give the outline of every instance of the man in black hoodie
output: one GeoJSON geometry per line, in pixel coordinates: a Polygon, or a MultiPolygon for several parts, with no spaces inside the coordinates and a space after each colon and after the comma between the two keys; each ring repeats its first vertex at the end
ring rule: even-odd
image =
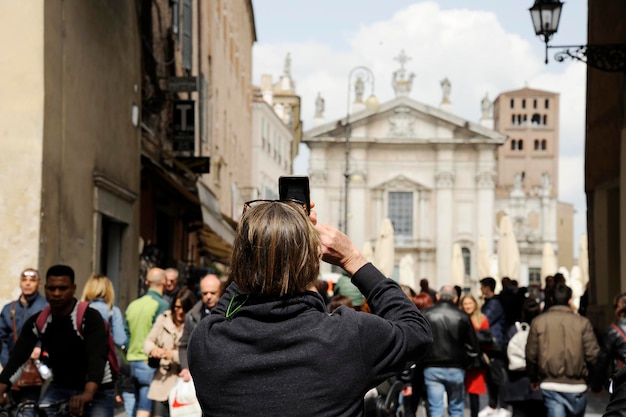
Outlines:
{"type": "Polygon", "coordinates": [[[308,217],[304,205],[290,201],[248,202],[235,236],[230,275],[233,281],[209,316],[200,322],[191,336],[188,353],[190,370],[195,384],[204,415],[215,417],[229,416],[254,417],[288,415],[292,417],[331,416],[364,416],[364,393],[387,378],[402,371],[408,361],[418,361],[432,344],[430,329],[427,321],[395,281],[384,277],[360,252],[344,234],[330,225],[316,225],[315,210],[308,217]],[[372,315],[341,306],[328,315],[323,299],[314,287],[319,273],[320,259],[342,267],[352,277],[352,281],[367,298],[372,315]]]}

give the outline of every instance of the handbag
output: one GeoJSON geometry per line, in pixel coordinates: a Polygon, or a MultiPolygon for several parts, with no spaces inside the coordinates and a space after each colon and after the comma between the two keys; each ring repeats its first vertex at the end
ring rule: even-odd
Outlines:
{"type": "MultiPolygon", "coordinates": [[[[43,385],[43,380],[35,362],[31,357],[22,367],[19,379],[12,385],[12,389],[16,391],[20,390],[20,388],[29,387],[39,387],[43,385]]],[[[17,301],[13,301],[10,312],[12,323],[14,343],[18,340],[15,316],[15,310],[17,301]]]]}

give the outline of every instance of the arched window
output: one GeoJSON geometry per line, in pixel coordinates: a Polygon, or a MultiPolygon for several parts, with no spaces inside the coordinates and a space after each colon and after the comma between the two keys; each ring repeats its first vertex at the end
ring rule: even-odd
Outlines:
{"type": "Polygon", "coordinates": [[[534,125],[539,125],[541,122],[541,118],[540,114],[536,113],[534,113],[531,118],[531,124],[534,125]]]}
{"type": "Polygon", "coordinates": [[[533,99],[533,108],[536,109],[537,107],[537,99],[533,99]]]}
{"type": "Polygon", "coordinates": [[[541,142],[541,150],[546,150],[547,148],[547,142],[544,138],[541,142]]]}
{"type": "Polygon", "coordinates": [[[511,150],[515,150],[517,145],[517,141],[514,139],[512,139],[511,142],[511,150]]]}
{"type": "Polygon", "coordinates": [[[511,109],[514,108],[514,99],[512,99],[514,98],[510,99],[510,107],[511,109]]]}
{"type": "Polygon", "coordinates": [[[522,99],[522,108],[525,109],[526,107],[526,100],[524,99],[522,99]]]}
{"type": "Polygon", "coordinates": [[[519,139],[517,143],[517,149],[519,150],[523,150],[523,140],[521,139],[519,139]]]}
{"type": "Polygon", "coordinates": [[[543,115],[543,125],[547,125],[547,115],[543,115]]]}
{"type": "Polygon", "coordinates": [[[536,139],[534,141],[534,150],[539,150],[539,141],[540,140],[536,139]]]}

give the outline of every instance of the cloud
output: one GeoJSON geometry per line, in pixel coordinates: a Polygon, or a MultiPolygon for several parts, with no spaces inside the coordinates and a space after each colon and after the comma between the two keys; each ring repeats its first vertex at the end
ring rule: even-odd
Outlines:
{"type": "MultiPolygon", "coordinates": [[[[360,65],[368,66],[375,75],[375,93],[382,103],[395,97],[391,85],[392,73],[400,66],[395,59],[403,49],[412,59],[406,64],[407,71],[416,73],[410,96],[416,100],[437,107],[442,97],[440,82],[446,76],[452,84],[451,99],[454,113],[471,121],[478,121],[481,113],[480,102],[486,92],[493,101],[499,93],[527,86],[560,93],[560,155],[562,156],[560,174],[560,199],[575,204],[576,213],[585,213],[585,203],[582,172],[584,147],[585,65],[578,63],[551,63],[548,68],[529,42],[518,35],[507,31],[493,12],[457,8],[443,11],[435,1],[425,1],[411,5],[397,12],[391,18],[361,25],[354,33],[346,34],[334,44],[288,42],[257,45],[254,51],[254,81],[260,82],[261,73],[272,73],[276,79],[282,72],[282,67],[287,51],[292,53],[292,75],[296,82],[297,92],[302,98],[302,116],[305,130],[311,129],[315,99],[319,91],[325,99],[325,117],[327,121],[346,116],[349,84],[348,75],[351,69],[360,65]],[[582,175],[565,175],[564,166],[568,169],[576,167],[582,175]]],[[[308,153],[304,151],[295,162],[298,173],[305,173],[308,153]]],[[[585,231],[577,223],[576,238],[585,231]]]]}

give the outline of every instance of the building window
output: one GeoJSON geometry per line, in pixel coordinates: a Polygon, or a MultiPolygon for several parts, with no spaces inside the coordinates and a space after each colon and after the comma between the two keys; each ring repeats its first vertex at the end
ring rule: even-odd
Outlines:
{"type": "Polygon", "coordinates": [[[516,121],[515,115],[511,115],[511,124],[514,125],[515,125],[516,121]]]}
{"type": "Polygon", "coordinates": [[[547,125],[547,115],[543,115],[543,125],[547,125]]]}
{"type": "Polygon", "coordinates": [[[526,107],[526,100],[524,99],[522,99],[522,108],[525,109],[526,107]]]}
{"type": "Polygon", "coordinates": [[[192,34],[193,30],[192,23],[193,19],[192,18],[192,4],[191,0],[183,0],[183,10],[182,55],[182,65],[184,69],[191,71],[192,67],[192,34]]]}
{"type": "Polygon", "coordinates": [[[539,150],[539,141],[540,140],[536,139],[534,141],[534,150],[539,150]]]}
{"type": "Polygon", "coordinates": [[[389,192],[388,197],[388,216],[392,223],[394,230],[394,234],[397,236],[402,236],[413,237],[413,192],[389,192]]]}
{"type": "Polygon", "coordinates": [[[517,145],[517,141],[514,139],[511,140],[511,144],[510,146],[511,150],[515,150],[517,145]]]}
{"type": "Polygon", "coordinates": [[[545,99],[544,105],[545,109],[549,109],[549,99],[545,99]]]}
{"type": "Polygon", "coordinates": [[[538,113],[534,113],[531,118],[531,124],[534,125],[540,125],[541,123],[541,115],[538,113]]]}
{"type": "Polygon", "coordinates": [[[541,150],[546,150],[547,148],[547,142],[544,138],[541,142],[541,150]]]}
{"type": "Polygon", "coordinates": [[[533,99],[533,109],[536,109],[538,104],[537,99],[533,99]]]}
{"type": "Polygon", "coordinates": [[[463,258],[464,266],[464,272],[466,277],[470,277],[471,275],[471,253],[468,247],[462,247],[461,249],[463,258]]]}
{"type": "Polygon", "coordinates": [[[523,140],[521,139],[520,138],[517,142],[517,149],[519,150],[523,150],[523,140]]]}
{"type": "Polygon", "coordinates": [[[510,107],[511,109],[514,108],[514,99],[510,99],[510,107]]]}

